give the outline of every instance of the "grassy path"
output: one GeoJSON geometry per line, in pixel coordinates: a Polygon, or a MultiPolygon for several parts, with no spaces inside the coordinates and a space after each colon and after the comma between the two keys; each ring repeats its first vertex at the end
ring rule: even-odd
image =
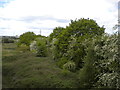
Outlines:
{"type": "Polygon", "coordinates": [[[75,73],[73,73],[66,71],[62,70],[56,66],[55,62],[53,61],[51,57],[36,57],[33,53],[29,52],[22,53],[18,51],[17,52],[16,45],[14,44],[4,44],[3,47],[3,56],[2,60],[3,68],[3,88],[8,88],[6,87],[13,88],[42,88],[47,87],[49,88],[58,87],[62,88],[69,87],[67,88],[76,87],[77,83],[76,82],[76,77],[77,77],[75,73]]]}

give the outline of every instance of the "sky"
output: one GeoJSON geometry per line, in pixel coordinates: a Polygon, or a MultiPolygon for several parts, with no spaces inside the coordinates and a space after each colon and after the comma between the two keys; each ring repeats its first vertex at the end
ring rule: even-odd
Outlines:
{"type": "Polygon", "coordinates": [[[93,19],[97,22],[99,26],[103,26],[107,29],[104,31],[111,34],[115,31],[113,29],[114,25],[118,23],[118,0],[0,0],[0,36],[14,36],[18,35],[18,36],[25,32],[30,31],[35,33],[36,34],[40,34],[40,30],[41,31],[41,35],[47,36],[51,34],[54,28],[59,26],[61,27],[65,27],[69,25],[71,19],[72,20],[83,18],[88,18],[93,19]]]}

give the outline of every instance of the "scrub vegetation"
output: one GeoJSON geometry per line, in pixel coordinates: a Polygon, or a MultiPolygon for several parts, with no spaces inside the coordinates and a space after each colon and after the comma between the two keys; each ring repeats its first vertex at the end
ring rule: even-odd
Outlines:
{"type": "Polygon", "coordinates": [[[3,88],[85,88],[89,89],[104,88],[115,88],[120,89],[120,73],[119,75],[120,69],[119,46],[120,46],[118,37],[118,33],[115,33],[111,35],[107,34],[104,32],[105,28],[104,27],[100,27],[93,19],[88,19],[80,18],[82,19],[71,20],[71,23],[67,26],[65,28],[61,27],[56,27],[51,34],[47,37],[39,35],[37,35],[32,32],[26,32],[21,35],[18,39],[12,39],[14,42],[7,43],[3,42],[3,53],[2,57],[3,67],[3,88]]]}

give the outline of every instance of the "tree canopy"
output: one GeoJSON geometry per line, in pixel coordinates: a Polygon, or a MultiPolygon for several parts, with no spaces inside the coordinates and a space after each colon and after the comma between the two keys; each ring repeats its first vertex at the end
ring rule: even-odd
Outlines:
{"type": "Polygon", "coordinates": [[[22,44],[24,44],[28,46],[30,45],[31,41],[33,41],[35,39],[36,35],[32,32],[26,32],[21,35],[20,36],[18,44],[18,46],[22,44]]]}

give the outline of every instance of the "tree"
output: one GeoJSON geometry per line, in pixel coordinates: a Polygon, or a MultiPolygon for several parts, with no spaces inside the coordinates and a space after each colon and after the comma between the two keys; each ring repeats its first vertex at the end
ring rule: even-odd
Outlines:
{"type": "Polygon", "coordinates": [[[61,27],[57,27],[52,31],[54,32],[50,34],[50,39],[49,37],[50,42],[53,38],[58,38],[58,37],[65,28],[61,27]]]}
{"type": "Polygon", "coordinates": [[[21,34],[18,42],[18,46],[22,45],[20,44],[24,44],[28,46],[29,46],[32,40],[33,41],[36,37],[36,35],[32,32],[25,32],[27,33],[23,33],[22,36],[21,34]]]}
{"type": "Polygon", "coordinates": [[[88,34],[89,35],[97,36],[98,35],[102,35],[104,32],[105,28],[103,27],[101,27],[96,23],[97,22],[92,19],[86,19],[82,18],[74,21],[72,19],[71,22],[67,28],[66,28],[68,31],[70,35],[75,35],[76,37],[83,36],[88,34]]]}
{"type": "Polygon", "coordinates": [[[64,57],[69,60],[71,60],[75,62],[77,67],[82,67],[82,64],[81,64],[86,52],[85,51],[84,45],[82,45],[82,42],[87,39],[99,36],[103,34],[105,29],[104,27],[100,27],[94,20],[90,19],[86,19],[82,18],[83,19],[74,20],[76,21],[71,20],[71,23],[66,28],[59,31],[57,27],[57,29],[54,29],[53,33],[50,36],[50,38],[57,38],[57,40],[54,46],[55,48],[56,53],[55,58],[58,59],[64,57]]]}

